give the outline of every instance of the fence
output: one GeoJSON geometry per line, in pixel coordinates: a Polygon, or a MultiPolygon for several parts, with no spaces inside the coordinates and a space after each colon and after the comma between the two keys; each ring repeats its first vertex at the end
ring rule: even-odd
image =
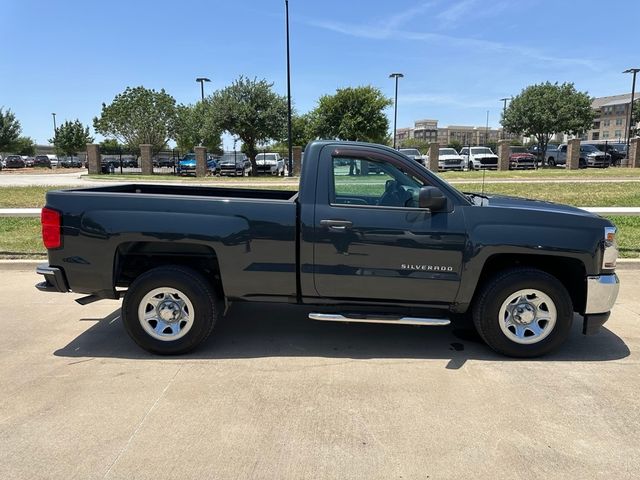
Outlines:
{"type": "MultiPolygon", "coordinates": [[[[100,156],[101,172],[105,174],[115,173],[122,174],[142,174],[141,166],[140,149],[109,149],[101,148],[100,156]]],[[[154,174],[176,174],[176,168],[182,155],[180,151],[176,149],[170,150],[163,150],[154,154],[152,158],[154,174]]]]}

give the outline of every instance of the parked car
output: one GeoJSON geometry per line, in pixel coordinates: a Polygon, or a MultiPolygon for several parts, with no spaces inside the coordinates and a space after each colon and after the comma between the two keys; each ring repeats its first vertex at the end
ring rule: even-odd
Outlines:
{"type": "Polygon", "coordinates": [[[52,164],[50,159],[48,155],[37,155],[34,160],[34,166],[37,167],[42,167],[51,169],[52,168],[52,164]]]}
{"type": "Polygon", "coordinates": [[[440,148],[438,158],[438,169],[443,171],[450,170],[464,170],[465,164],[465,160],[455,149],[451,148],[440,148]]]}
{"type": "Polygon", "coordinates": [[[510,147],[509,164],[509,169],[536,169],[537,158],[535,154],[530,153],[526,147],[516,146],[510,147]]]}
{"type": "Polygon", "coordinates": [[[175,161],[173,158],[169,157],[163,157],[159,159],[158,158],[156,167],[167,168],[173,168],[175,165],[175,161]]]}
{"type": "Polygon", "coordinates": [[[597,144],[593,144],[596,148],[602,152],[606,153],[610,155],[611,165],[614,166],[619,166],[624,158],[626,158],[624,151],[618,149],[615,145],[606,143],[604,144],[601,143],[597,144]]]}
{"type": "Polygon", "coordinates": [[[284,164],[284,160],[280,157],[279,153],[259,153],[256,157],[256,174],[265,173],[276,175],[284,175],[285,166],[284,164]]]}
{"type": "Polygon", "coordinates": [[[63,167],[64,168],[82,168],[82,163],[78,157],[66,157],[59,161],[59,166],[63,167]]]}
{"type": "MultiPolygon", "coordinates": [[[[176,173],[182,176],[189,175],[196,175],[196,157],[195,153],[191,153],[185,155],[182,160],[179,161],[176,169],[176,173]]],[[[214,155],[209,154],[207,158],[207,172],[212,175],[220,175],[220,168],[218,164],[214,155]]]]}
{"type": "Polygon", "coordinates": [[[252,167],[251,162],[244,153],[236,151],[228,151],[223,154],[218,161],[220,168],[220,175],[249,176],[252,174],[252,167]]]}
{"type": "Polygon", "coordinates": [[[399,152],[414,160],[423,165],[425,165],[425,158],[419,150],[414,148],[406,148],[404,149],[399,149],[399,152]]]}
{"type": "Polygon", "coordinates": [[[19,155],[8,155],[5,160],[5,164],[6,168],[24,168],[26,167],[26,163],[23,157],[19,155]]]}
{"type": "MultiPolygon", "coordinates": [[[[390,147],[353,142],[321,141],[308,144],[298,191],[155,184],[127,184],[48,192],[42,214],[42,236],[49,260],[35,271],[45,279],[36,286],[40,291],[81,293],[80,304],[124,297],[120,315],[127,333],[141,347],[157,354],[185,354],[206,340],[231,302],[262,302],[265,313],[274,302],[305,306],[309,320],[400,325],[443,326],[470,317],[481,338],[498,353],[518,357],[535,357],[557,349],[575,330],[571,324],[582,315],[583,333],[596,333],[608,319],[618,293],[616,229],[610,220],[575,207],[512,197],[462,192],[390,147]],[[345,158],[362,164],[377,163],[385,175],[372,174],[366,183],[348,175],[336,161],[345,158]]],[[[608,348],[606,344],[591,342],[595,348],[608,348]]]]}
{"type": "Polygon", "coordinates": [[[463,158],[468,169],[470,170],[493,169],[497,169],[498,161],[498,156],[492,152],[491,148],[485,147],[464,147],[460,152],[460,154],[463,158]]]}
{"type": "MultiPolygon", "coordinates": [[[[607,168],[610,163],[610,156],[600,151],[592,145],[580,145],[579,162],[579,168],[596,167],[607,168]]],[[[547,150],[547,164],[551,167],[558,165],[566,165],[568,148],[568,144],[561,144],[557,150],[547,150]]]]}
{"type": "Polygon", "coordinates": [[[25,163],[25,167],[34,167],[35,163],[35,158],[30,156],[23,156],[23,159],[25,163]]]}

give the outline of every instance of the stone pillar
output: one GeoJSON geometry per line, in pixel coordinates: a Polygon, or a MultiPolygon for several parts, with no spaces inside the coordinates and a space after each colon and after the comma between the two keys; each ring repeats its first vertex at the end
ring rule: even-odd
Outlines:
{"type": "Polygon", "coordinates": [[[628,166],[631,168],[640,168],[640,137],[633,137],[630,141],[628,156],[628,166]]]}
{"type": "Polygon", "coordinates": [[[498,150],[497,154],[499,158],[498,159],[498,163],[497,170],[509,170],[509,158],[511,149],[509,144],[509,140],[503,140],[498,140],[498,150]]]}
{"type": "Polygon", "coordinates": [[[97,174],[101,174],[101,159],[99,145],[97,144],[87,144],[87,150],[88,172],[90,175],[97,174]]]}
{"type": "Polygon", "coordinates": [[[293,176],[300,176],[302,159],[302,148],[299,146],[292,146],[293,162],[293,176]]]}
{"type": "Polygon", "coordinates": [[[141,161],[140,159],[141,167],[141,171],[142,175],[152,175],[153,173],[152,149],[152,145],[148,144],[142,144],[139,146],[141,154],[141,161]]]}
{"type": "Polygon", "coordinates": [[[197,146],[194,148],[196,160],[196,166],[195,173],[196,177],[202,177],[206,176],[207,170],[207,151],[206,147],[201,146],[197,146]]]}
{"type": "Polygon", "coordinates": [[[573,139],[568,141],[568,144],[566,156],[566,169],[570,170],[574,170],[579,169],[580,142],[580,139],[573,139]]]}
{"type": "Polygon", "coordinates": [[[425,165],[427,169],[434,172],[438,172],[439,150],[439,142],[431,142],[429,146],[428,160],[425,165]]]}

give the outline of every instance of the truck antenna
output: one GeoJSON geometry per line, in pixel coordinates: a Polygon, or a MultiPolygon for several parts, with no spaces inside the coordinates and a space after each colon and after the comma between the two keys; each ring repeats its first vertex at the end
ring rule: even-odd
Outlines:
{"type": "Polygon", "coordinates": [[[483,170],[482,185],[481,192],[482,196],[481,205],[482,207],[484,203],[484,194],[485,182],[486,168],[484,169],[483,170]]]}

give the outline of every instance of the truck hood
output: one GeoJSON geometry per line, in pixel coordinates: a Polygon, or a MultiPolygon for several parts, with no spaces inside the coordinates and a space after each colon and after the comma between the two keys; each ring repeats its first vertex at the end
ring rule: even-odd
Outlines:
{"type": "Polygon", "coordinates": [[[576,207],[550,202],[538,200],[533,200],[524,198],[498,195],[486,195],[475,197],[476,205],[480,205],[480,200],[483,207],[496,207],[520,209],[542,211],[556,213],[561,213],[593,217],[597,217],[597,215],[591,213],[576,207]]]}

